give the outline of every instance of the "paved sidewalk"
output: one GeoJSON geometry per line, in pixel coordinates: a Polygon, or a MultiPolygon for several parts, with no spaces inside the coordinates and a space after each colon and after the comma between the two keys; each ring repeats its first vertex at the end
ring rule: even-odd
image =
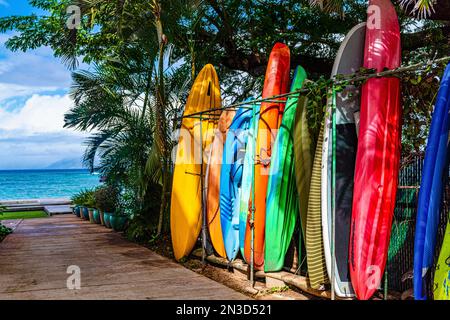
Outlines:
{"type": "Polygon", "coordinates": [[[15,231],[0,244],[0,299],[206,299],[247,299],[247,297],[227,287],[183,267],[172,261],[136,244],[126,241],[118,234],[104,227],[81,220],[73,215],[61,215],[42,219],[27,219],[20,222],[15,231]],[[67,271],[69,266],[78,266],[81,271],[81,290],[67,290],[67,280],[70,275],[67,271]]]}

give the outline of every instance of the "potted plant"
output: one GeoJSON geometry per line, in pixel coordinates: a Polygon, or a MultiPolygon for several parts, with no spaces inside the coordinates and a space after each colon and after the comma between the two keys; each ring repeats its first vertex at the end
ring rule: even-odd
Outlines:
{"type": "Polygon", "coordinates": [[[111,228],[110,220],[111,216],[111,213],[105,212],[104,213],[104,224],[106,228],[111,228]]]}
{"type": "Polygon", "coordinates": [[[126,227],[128,222],[128,218],[132,212],[132,209],[135,202],[135,197],[134,192],[128,190],[124,190],[120,195],[116,211],[111,215],[110,219],[110,223],[113,230],[119,232],[124,231],[126,227]]]}
{"type": "Polygon", "coordinates": [[[81,207],[82,201],[81,192],[77,194],[76,194],[70,198],[73,204],[73,210],[74,214],[78,217],[81,217],[81,207]]]}
{"type": "Polygon", "coordinates": [[[88,218],[91,223],[95,223],[94,218],[94,210],[95,204],[94,191],[92,190],[87,190],[85,196],[85,203],[84,203],[88,211],[88,218]]]}
{"type": "Polygon", "coordinates": [[[112,214],[116,211],[118,195],[118,191],[116,187],[110,185],[106,185],[98,188],[94,193],[95,203],[100,212],[100,218],[102,222],[107,228],[111,228],[110,222],[110,218],[112,214]]]}
{"type": "Polygon", "coordinates": [[[89,220],[89,216],[88,205],[89,200],[88,198],[89,190],[86,190],[86,189],[81,191],[73,197],[74,202],[75,202],[79,205],[80,213],[80,218],[87,220],[89,220]]]}
{"type": "Polygon", "coordinates": [[[93,211],[93,217],[94,223],[99,224],[101,224],[100,212],[101,211],[95,208],[93,211]]]}
{"type": "Polygon", "coordinates": [[[114,231],[119,232],[124,231],[128,221],[128,216],[126,213],[122,212],[116,212],[110,215],[110,223],[111,227],[114,231]]]}

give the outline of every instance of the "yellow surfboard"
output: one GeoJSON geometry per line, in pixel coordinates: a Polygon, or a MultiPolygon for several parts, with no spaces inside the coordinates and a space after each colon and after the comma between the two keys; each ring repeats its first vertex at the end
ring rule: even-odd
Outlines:
{"type": "MultiPolygon", "coordinates": [[[[201,230],[202,222],[202,185],[201,181],[206,171],[206,160],[205,156],[208,152],[218,120],[210,119],[219,116],[221,111],[214,111],[214,114],[203,115],[208,119],[200,121],[199,117],[183,118],[177,147],[171,199],[171,211],[170,215],[171,235],[175,259],[179,260],[188,255],[194,247],[201,230]]],[[[188,98],[184,112],[184,116],[221,107],[221,99],[220,88],[217,74],[213,66],[208,64],[201,70],[194,83],[188,98]]]]}
{"type": "Polygon", "coordinates": [[[449,217],[442,246],[436,267],[435,271],[434,280],[434,290],[433,294],[435,300],[450,300],[450,217],[449,217]]]}

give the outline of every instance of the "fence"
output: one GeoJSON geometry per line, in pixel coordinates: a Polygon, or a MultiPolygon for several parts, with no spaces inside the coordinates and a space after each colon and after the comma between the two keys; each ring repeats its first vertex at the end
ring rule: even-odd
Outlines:
{"type": "MultiPolygon", "coordinates": [[[[412,281],[414,257],[414,246],[415,220],[418,200],[419,188],[421,182],[423,163],[423,156],[416,156],[409,164],[402,168],[399,174],[399,185],[397,195],[397,201],[394,216],[387,268],[388,274],[388,289],[399,292],[403,292],[413,287],[412,281]]],[[[440,222],[435,257],[436,262],[444,235],[449,209],[450,193],[450,185],[447,180],[442,202],[440,216],[440,222]]],[[[431,296],[433,273],[429,273],[427,281],[427,291],[431,296]]],[[[450,176],[450,167],[447,171],[450,176]]]]}

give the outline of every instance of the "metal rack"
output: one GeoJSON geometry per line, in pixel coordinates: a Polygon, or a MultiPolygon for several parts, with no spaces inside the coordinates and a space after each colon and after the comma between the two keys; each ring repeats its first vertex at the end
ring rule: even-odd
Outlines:
{"type": "MultiPolygon", "coordinates": [[[[331,79],[331,108],[332,130],[331,129],[332,148],[331,193],[332,191],[331,204],[332,219],[331,224],[331,240],[330,244],[332,260],[330,281],[331,283],[331,300],[335,300],[335,274],[336,270],[335,259],[335,229],[334,225],[335,221],[335,195],[336,179],[335,175],[336,167],[336,92],[335,87],[350,84],[374,78],[389,77],[401,77],[402,74],[420,71],[424,71],[431,66],[450,61],[450,56],[445,57],[395,69],[381,72],[366,74],[361,74],[357,73],[346,75],[339,75],[331,79]]],[[[218,112],[229,110],[236,110],[240,108],[252,109],[252,119],[254,119],[256,114],[256,108],[263,103],[269,103],[286,104],[287,98],[298,98],[302,95],[310,93],[310,89],[303,88],[289,93],[277,95],[267,98],[261,98],[233,104],[223,107],[197,112],[172,119],[178,121],[189,118],[199,119],[200,127],[200,145],[202,146],[201,167],[200,173],[202,206],[202,262],[206,264],[207,221],[204,193],[204,174],[203,170],[204,164],[203,160],[204,156],[203,143],[203,121],[208,120],[219,120],[218,112]]],[[[251,196],[252,206],[249,212],[250,216],[249,223],[251,233],[249,273],[249,279],[253,287],[255,283],[254,256],[254,239],[255,199],[255,166],[253,166],[252,178],[252,189],[251,196]]],[[[258,134],[257,124],[252,128],[253,136],[250,143],[254,143],[255,156],[253,163],[257,163],[257,157],[256,142],[258,134]]],[[[384,275],[383,296],[386,301],[388,297],[388,271],[386,266],[384,275]]]]}

